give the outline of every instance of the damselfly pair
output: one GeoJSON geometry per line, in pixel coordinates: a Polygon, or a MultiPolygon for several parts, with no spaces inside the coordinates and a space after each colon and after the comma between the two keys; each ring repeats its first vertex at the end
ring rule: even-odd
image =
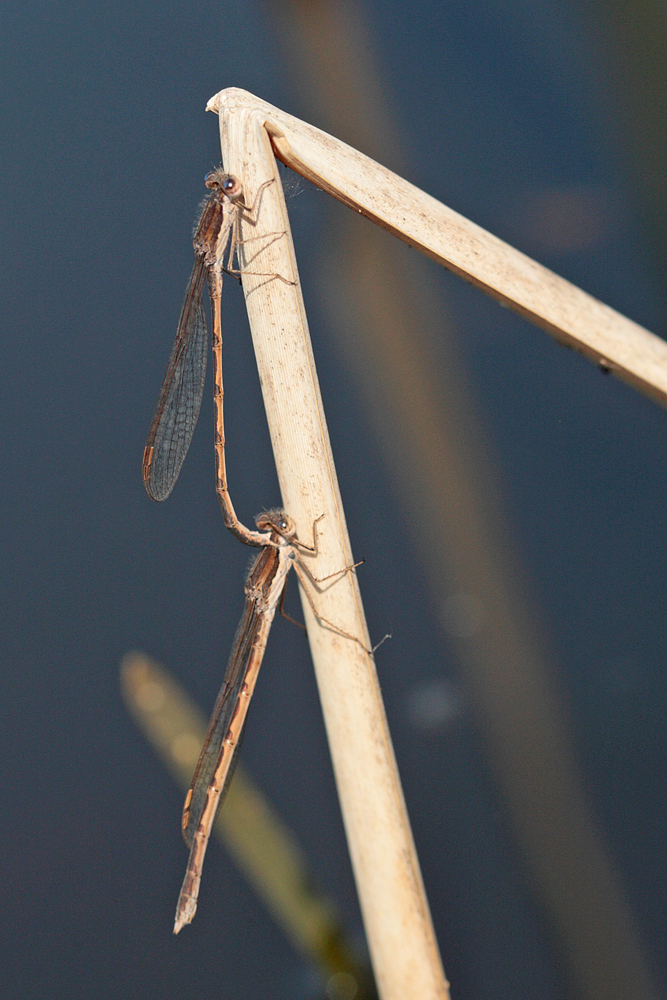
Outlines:
{"type": "MultiPolygon", "coordinates": [[[[203,861],[216,812],[221,803],[232,772],[231,766],[242,732],[273,618],[281,600],[289,570],[293,567],[303,584],[306,576],[315,584],[323,582],[314,578],[303,561],[303,553],[316,553],[316,525],[312,547],[297,540],[294,521],[282,510],[269,511],[256,517],[256,530],[250,530],[238,520],[228,492],[225,457],[222,368],[221,301],[223,272],[232,273],[242,213],[255,214],[244,202],[241,184],[234,176],[215,169],[204,181],[211,194],[205,203],[194,235],[195,261],[182,306],[175,338],[143,456],[143,480],[149,496],[158,501],[166,499],[174,487],[193,436],[202,400],[208,345],[208,326],[203,301],[204,286],[207,282],[211,301],[215,423],[216,487],[226,525],[242,542],[262,549],[249,570],[245,586],[245,608],[236,632],[221,689],[217,698],[193,780],[185,801],[182,824],[184,838],[191,851],[177,907],[174,934],[193,919],[196,909],[203,861]]],[[[343,636],[353,638],[322,617],[312,608],[319,621],[343,636]]]]}

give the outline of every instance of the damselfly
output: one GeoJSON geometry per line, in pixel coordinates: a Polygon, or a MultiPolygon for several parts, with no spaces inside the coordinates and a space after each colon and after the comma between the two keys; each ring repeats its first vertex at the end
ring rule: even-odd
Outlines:
{"type": "Polygon", "coordinates": [[[196,911],[203,862],[214,819],[233,773],[234,755],[239,743],[275,613],[282,600],[289,571],[294,568],[315,616],[321,625],[366,648],[360,640],[340,629],[317,612],[309,593],[307,582],[315,586],[356,567],[360,562],[321,579],[315,578],[304,562],[302,553],[317,554],[316,522],[313,528],[313,545],[309,546],[297,539],[294,521],[283,510],[272,510],[256,516],[257,534],[262,549],[250,567],[245,586],[245,608],[234,638],[224,679],[214,707],[190,789],[185,800],[182,822],[183,835],[190,852],[186,871],[177,906],[174,934],[192,920],[196,911]]]}
{"type": "Polygon", "coordinates": [[[300,550],[315,551],[297,540],[294,521],[281,510],[262,513],[255,520],[262,537],[263,547],[250,568],[245,585],[245,610],[237,628],[222,686],[215,704],[193,780],[185,802],[183,814],[183,834],[190,851],[185,877],[177,905],[174,934],[191,921],[195,913],[204,857],[214,819],[233,772],[234,752],[239,742],[263,657],[272,621],[283,593],[288,573],[293,566],[308,573],[307,568],[301,564],[300,550]]]}
{"type": "MultiPolygon", "coordinates": [[[[215,423],[216,487],[227,527],[245,543],[257,546],[265,544],[259,533],[246,528],[236,517],[227,486],[224,446],[221,310],[223,271],[233,272],[234,257],[239,243],[240,217],[246,211],[251,222],[256,209],[243,203],[243,188],[237,178],[219,168],[206,176],[205,183],[211,193],[203,206],[193,239],[195,262],[186,290],[175,337],[157,404],[153,415],[143,456],[143,479],[148,496],[157,501],[165,500],[171,493],[190,445],[201,406],[205,377],[208,346],[208,325],[202,298],[207,278],[211,300],[215,423]]],[[[266,185],[261,185],[255,203],[257,204],[266,185]]]]}

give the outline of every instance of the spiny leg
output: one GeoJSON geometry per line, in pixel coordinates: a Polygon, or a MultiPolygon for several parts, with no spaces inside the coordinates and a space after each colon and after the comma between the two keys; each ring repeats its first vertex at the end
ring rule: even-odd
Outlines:
{"type": "MultiPolygon", "coordinates": [[[[313,613],[320,624],[332,631],[336,634],[353,641],[359,645],[367,654],[372,655],[386,639],[391,637],[390,634],[385,635],[379,643],[370,649],[357,637],[349,633],[337,626],[319,613],[310,594],[302,573],[312,581],[314,577],[303,563],[296,560],[294,562],[294,569],[313,613]]],[[[347,571],[352,567],[347,567],[334,575],[339,575],[347,571]]]]}

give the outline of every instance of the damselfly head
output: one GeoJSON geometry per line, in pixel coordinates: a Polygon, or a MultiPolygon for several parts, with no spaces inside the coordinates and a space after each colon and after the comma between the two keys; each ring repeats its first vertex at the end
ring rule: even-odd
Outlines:
{"type": "Polygon", "coordinates": [[[294,537],[296,533],[296,527],[292,518],[279,508],[275,510],[265,511],[258,515],[255,519],[258,529],[264,531],[271,531],[288,540],[294,537]]]}
{"type": "Polygon", "coordinates": [[[207,188],[212,191],[217,198],[224,196],[233,200],[238,199],[242,194],[242,186],[238,180],[234,175],[226,173],[221,167],[206,175],[204,183],[207,188]]]}

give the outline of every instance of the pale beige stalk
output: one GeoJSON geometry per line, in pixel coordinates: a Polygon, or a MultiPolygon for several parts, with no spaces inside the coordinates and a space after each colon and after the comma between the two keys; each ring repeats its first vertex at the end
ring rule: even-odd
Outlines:
{"type": "MultiPolygon", "coordinates": [[[[358,640],[344,637],[316,621],[307,599],[303,604],[344,822],[375,974],[382,1000],[443,1000],[448,994],[392,748],[368,636],[355,574],[351,572],[326,582],[313,597],[319,614],[358,640]]],[[[243,181],[246,205],[254,205],[255,226],[243,222],[241,254],[245,295],[285,510],[295,519],[300,540],[310,544],[314,519],[324,515],[318,524],[319,557],[306,558],[316,577],[324,577],[353,562],[324,416],[284,200],[263,112],[237,102],[235,90],[218,96],[224,167],[243,181]],[[275,182],[264,187],[255,205],[256,194],[271,177],[275,182]]]]}

